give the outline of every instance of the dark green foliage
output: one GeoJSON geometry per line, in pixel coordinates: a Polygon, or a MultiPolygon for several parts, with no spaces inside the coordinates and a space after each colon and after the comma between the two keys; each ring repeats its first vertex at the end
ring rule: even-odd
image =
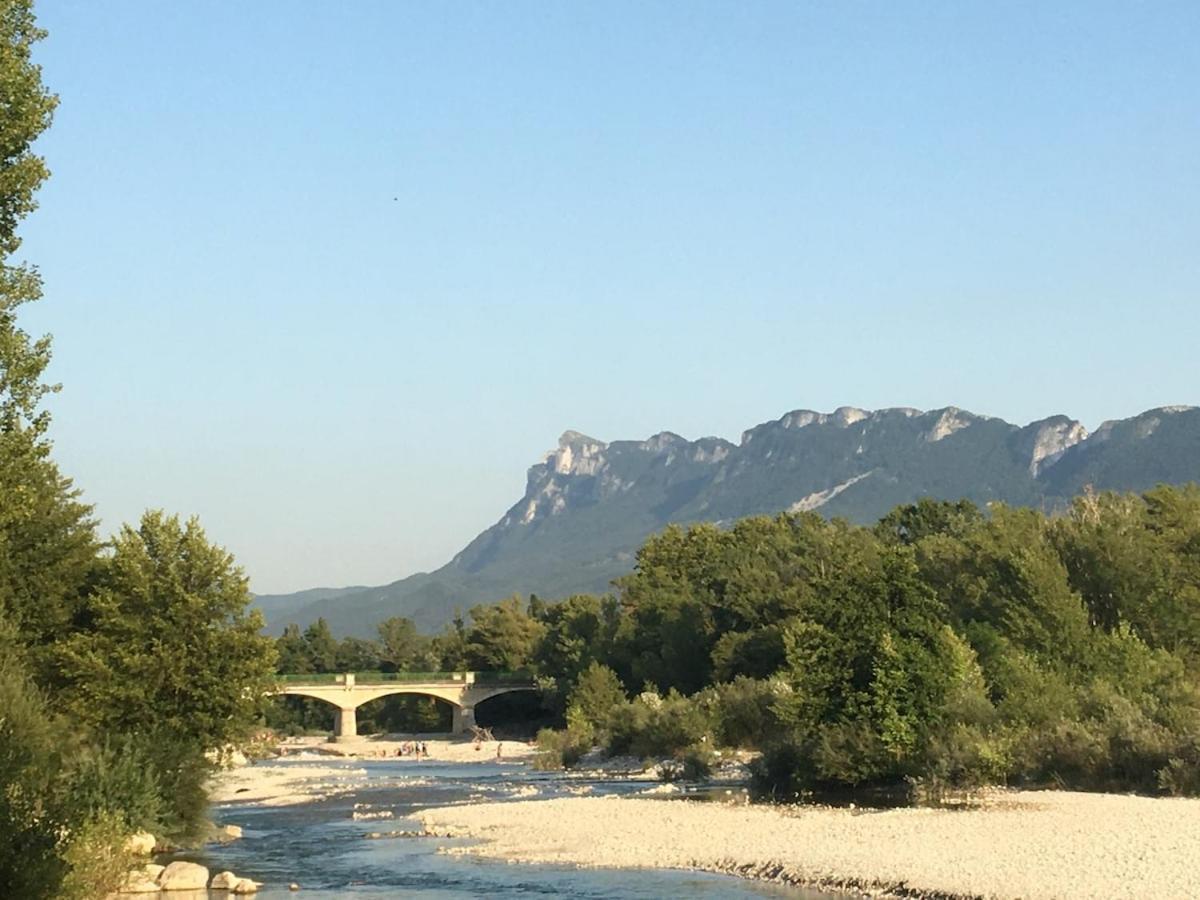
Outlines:
{"type": "Polygon", "coordinates": [[[539,753],[534,760],[534,767],[541,770],[555,770],[575,765],[593,746],[593,732],[585,726],[573,726],[563,730],[544,729],[538,732],[536,741],[539,753]]]}
{"type": "Polygon", "coordinates": [[[774,709],[781,693],[790,689],[783,680],[762,681],[739,676],[731,682],[719,684],[707,690],[712,692],[716,713],[717,742],[720,746],[758,749],[780,736],[782,726],[774,709]]]}
{"type": "Polygon", "coordinates": [[[609,718],[607,750],[614,755],[629,754],[644,758],[672,756],[701,743],[711,745],[713,741],[714,716],[711,708],[671,690],[664,696],[652,693],[643,693],[632,701],[616,707],[609,718]]]}
{"type": "Polygon", "coordinates": [[[420,634],[411,620],[403,617],[392,617],[379,624],[378,629],[379,640],[378,655],[381,661],[381,668],[385,671],[419,671],[425,669],[433,670],[440,666],[440,661],[433,652],[430,639],[420,634]]]}
{"type": "Polygon", "coordinates": [[[88,625],[62,641],[58,657],[63,683],[60,700],[79,719],[103,730],[131,734],[144,733],[149,724],[192,745],[200,754],[241,738],[258,720],[262,697],[270,688],[275,659],[271,642],[260,636],[261,616],[247,610],[249,596],[245,577],[226,551],[209,543],[198,523],[148,511],[136,530],[127,525],[114,541],[97,589],[89,596],[82,616],[88,625]]]}
{"type": "Polygon", "coordinates": [[[914,785],[923,796],[937,796],[943,789],[1002,783],[1184,793],[1199,784],[1200,684],[1196,678],[1200,593],[1200,488],[1158,488],[1143,497],[1085,495],[1061,518],[994,504],[986,516],[969,504],[919,503],[897,510],[872,530],[804,514],[738,521],[732,528],[668,529],[645,544],[633,574],[620,581],[616,623],[599,627],[600,600],[577,597],[539,611],[548,628],[538,657],[543,677],[590,657],[584,691],[567,705],[567,722],[613,752],[678,759],[688,748],[727,745],[763,748],[756,781],[765,794],[783,797],[811,790],[914,785]],[[596,644],[573,641],[564,623],[586,621],[596,644]],[[648,682],[647,692],[628,702],[604,666],[614,670],[628,692],[648,682]]]}
{"type": "Polygon", "coordinates": [[[70,774],[69,791],[73,808],[89,820],[109,815],[121,821],[126,831],[159,831],[163,823],[163,793],[150,751],[131,736],[106,739],[83,750],[75,760],[70,774]]]}
{"type": "Polygon", "coordinates": [[[594,729],[607,729],[613,710],[624,704],[626,697],[620,682],[615,673],[605,666],[593,661],[579,676],[567,700],[567,717],[569,722],[578,722],[594,729]]]}
{"type": "MultiPolygon", "coordinates": [[[[320,700],[297,696],[275,696],[267,705],[264,711],[264,720],[267,727],[278,733],[290,736],[301,735],[309,733],[332,733],[335,723],[336,709],[330,704],[320,700]]],[[[360,720],[359,727],[360,733],[369,733],[369,730],[363,728],[360,720]]],[[[296,674],[307,674],[302,671],[296,674]]]]}
{"type": "Polygon", "coordinates": [[[58,749],[56,724],[46,710],[43,698],[15,657],[12,645],[0,638],[0,818],[0,897],[50,897],[67,872],[60,835],[70,819],[58,796],[62,763],[58,749]]]}
{"type": "Polygon", "coordinates": [[[545,630],[544,626],[529,614],[521,597],[514,596],[492,606],[476,606],[470,610],[472,623],[466,634],[465,656],[468,669],[485,670],[516,671],[527,667],[532,663],[537,646],[545,630]]]}

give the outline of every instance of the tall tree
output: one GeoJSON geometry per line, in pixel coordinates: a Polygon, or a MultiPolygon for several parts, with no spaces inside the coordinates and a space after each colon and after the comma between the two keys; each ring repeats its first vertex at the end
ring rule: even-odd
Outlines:
{"type": "Polygon", "coordinates": [[[380,644],[380,654],[384,667],[392,671],[405,671],[420,670],[431,664],[430,639],[420,634],[412,620],[404,617],[390,617],[377,626],[380,644]]]}
{"type": "Polygon", "coordinates": [[[517,670],[531,664],[538,643],[544,631],[544,626],[528,614],[521,596],[514,596],[494,605],[473,607],[471,611],[472,625],[467,633],[466,648],[467,662],[472,668],[484,670],[517,670]]]}
{"type": "Polygon", "coordinates": [[[63,641],[62,661],[71,709],[80,718],[106,730],[135,734],[158,730],[205,751],[242,738],[256,720],[262,697],[270,688],[275,659],[273,641],[260,635],[262,614],[249,608],[248,581],[227,550],[209,543],[199,523],[153,511],[145,514],[137,528],[125,526],[115,540],[98,588],[89,596],[86,612],[87,627],[63,641]]]}
{"type": "MultiPolygon", "coordinates": [[[[36,25],[30,0],[6,0],[0,4],[0,603],[27,643],[44,645],[65,631],[90,570],[95,548],[90,511],[50,459],[46,432],[50,417],[40,404],[45,395],[59,389],[43,380],[50,357],[50,337],[33,338],[18,325],[17,310],[41,297],[42,283],[36,268],[12,259],[21,245],[16,226],[36,205],[34,194],[48,174],[44,160],[31,149],[36,138],[49,125],[57,100],[42,84],[40,67],[31,60],[32,46],[45,35],[36,25]]],[[[46,676],[45,659],[36,653],[32,661],[35,675],[46,676]]]]}

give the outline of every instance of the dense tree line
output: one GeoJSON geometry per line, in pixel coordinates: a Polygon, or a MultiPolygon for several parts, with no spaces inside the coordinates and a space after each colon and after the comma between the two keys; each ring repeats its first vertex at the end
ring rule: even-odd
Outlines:
{"type": "MultiPolygon", "coordinates": [[[[511,600],[476,608],[437,637],[421,640],[407,624],[402,628],[429,667],[527,669],[540,677],[545,701],[566,728],[541,736],[552,760],[571,760],[596,743],[613,752],[678,756],[698,764],[715,745],[762,748],[758,774],[762,790],[782,797],[813,789],[911,784],[937,786],[1011,782],[1195,794],[1200,782],[1200,487],[1158,488],[1143,495],[1087,493],[1062,513],[924,500],[895,510],[872,528],[805,514],[747,518],[726,529],[707,524],[668,529],[647,541],[613,596],[574,596],[557,603],[511,600]]],[[[399,665],[398,657],[380,654],[381,665],[399,665]]]]}
{"type": "Polygon", "coordinates": [[[58,388],[43,379],[50,357],[49,338],[34,339],[18,326],[18,308],[41,297],[38,270],[13,258],[20,245],[16,225],[34,206],[34,193],[48,172],[30,145],[49,124],[56,101],[44,88],[30,49],[40,37],[29,0],[1,0],[0,5],[0,781],[0,897],[89,899],[108,894],[127,869],[126,837],[139,829],[179,842],[197,839],[205,828],[204,782],[213,767],[213,753],[244,737],[260,718],[261,695],[273,670],[273,646],[259,635],[261,617],[248,612],[248,583],[227,552],[209,543],[199,525],[153,511],[106,543],[100,542],[91,510],[52,459],[44,397],[58,388]]]}

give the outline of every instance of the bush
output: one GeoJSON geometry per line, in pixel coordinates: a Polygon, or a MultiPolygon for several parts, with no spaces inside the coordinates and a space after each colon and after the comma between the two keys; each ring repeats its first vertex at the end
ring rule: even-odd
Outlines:
{"type": "Polygon", "coordinates": [[[752,793],[758,798],[778,802],[788,802],[797,800],[811,788],[813,768],[812,749],[808,741],[779,739],[765,747],[761,755],[750,763],[752,793]]]}
{"type": "Polygon", "coordinates": [[[606,666],[593,662],[582,672],[567,699],[568,719],[601,730],[607,728],[609,720],[615,711],[626,704],[626,696],[616,673],[606,666]]]}
{"type": "Polygon", "coordinates": [[[534,768],[543,771],[558,770],[575,765],[593,746],[594,735],[589,727],[574,726],[561,731],[550,729],[543,729],[538,732],[536,740],[538,752],[533,761],[534,768]]]}
{"type": "Polygon", "coordinates": [[[1158,788],[1164,792],[1173,796],[1200,796],[1200,765],[1195,758],[1189,759],[1171,758],[1163,768],[1158,771],[1157,776],[1158,788]]]}
{"type": "Polygon", "coordinates": [[[698,781],[706,779],[712,775],[712,749],[703,745],[697,745],[686,749],[677,757],[681,764],[680,776],[683,781],[698,781]]]}
{"type": "Polygon", "coordinates": [[[644,694],[616,710],[610,721],[610,735],[607,749],[610,754],[628,753],[643,758],[669,757],[694,745],[705,743],[711,745],[714,715],[700,699],[685,697],[672,690],[665,698],[653,693],[644,694]]]}
{"type": "Polygon", "coordinates": [[[63,855],[68,871],[58,892],[54,895],[57,900],[91,900],[108,896],[120,886],[127,874],[137,863],[133,853],[126,848],[128,833],[125,817],[115,813],[103,812],[90,819],[71,837],[63,855]]]}
{"type": "Polygon", "coordinates": [[[95,747],[85,749],[76,761],[69,777],[69,801],[78,819],[99,822],[110,817],[122,822],[127,832],[142,830],[156,832],[160,830],[162,815],[161,793],[157,777],[145,752],[131,737],[117,740],[109,740],[95,747]]]}
{"type": "Polygon", "coordinates": [[[781,727],[773,708],[777,692],[785,687],[781,682],[763,681],[740,676],[732,682],[716,686],[710,690],[715,712],[715,729],[717,742],[720,746],[733,747],[759,748],[770,741],[772,736],[781,727]]]}

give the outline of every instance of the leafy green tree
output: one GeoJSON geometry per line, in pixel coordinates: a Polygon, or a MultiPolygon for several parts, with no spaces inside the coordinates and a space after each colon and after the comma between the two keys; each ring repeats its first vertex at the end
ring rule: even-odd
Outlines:
{"type": "Polygon", "coordinates": [[[517,595],[495,604],[476,606],[470,610],[472,623],[466,634],[466,660],[471,669],[511,671],[525,668],[533,662],[535,651],[545,629],[543,625],[528,614],[523,600],[517,595]]]}
{"type": "Polygon", "coordinates": [[[49,457],[48,414],[40,405],[45,395],[59,389],[43,380],[50,357],[49,337],[33,338],[18,326],[18,309],[41,298],[41,278],[34,267],[12,260],[21,243],[16,230],[21,219],[37,206],[33,195],[48,174],[43,160],[31,150],[36,137],[49,125],[57,100],[42,85],[40,68],[31,61],[32,46],[45,35],[36,25],[30,0],[7,0],[0,8],[0,605],[34,651],[30,661],[35,677],[44,682],[51,670],[42,649],[67,631],[93,565],[96,548],[90,511],[49,457]]]}
{"type": "Polygon", "coordinates": [[[460,612],[456,610],[454,617],[441,633],[435,636],[431,642],[431,654],[437,661],[441,671],[461,671],[469,668],[467,629],[465,622],[460,612]]]}
{"type": "Polygon", "coordinates": [[[332,633],[327,621],[322,617],[315,622],[309,625],[304,632],[304,639],[306,651],[313,672],[320,673],[331,673],[337,671],[337,659],[338,643],[332,633]]]}
{"type": "Polygon", "coordinates": [[[8,644],[0,655],[0,897],[50,898],[67,873],[61,836],[71,823],[55,797],[61,766],[57,729],[40,693],[8,644]]]}
{"type": "Polygon", "coordinates": [[[374,642],[350,636],[343,639],[338,646],[335,656],[335,668],[341,672],[378,671],[381,663],[379,644],[374,642]]]}
{"type": "Polygon", "coordinates": [[[136,529],[126,525],[115,539],[98,587],[89,597],[85,613],[86,627],[62,642],[61,663],[67,680],[66,705],[78,718],[103,730],[132,734],[163,731],[203,752],[241,739],[257,720],[263,696],[271,687],[276,653],[270,640],[261,636],[262,614],[249,608],[250,597],[246,578],[227,551],[210,543],[195,518],[183,524],[177,517],[147,511],[136,529]]]}
{"type": "Polygon", "coordinates": [[[1068,514],[1053,522],[1051,536],[1065,566],[1072,586],[1083,597],[1093,622],[1108,631],[1127,626],[1152,647],[1161,647],[1190,656],[1200,653],[1200,559],[1195,549],[1200,546],[1200,486],[1192,485],[1181,487],[1161,486],[1143,495],[1088,492],[1075,500],[1068,514]]]}
{"type": "Polygon", "coordinates": [[[598,662],[592,662],[579,676],[569,696],[567,706],[567,718],[569,723],[579,722],[595,729],[603,729],[611,719],[615,710],[626,703],[627,699],[619,679],[614,671],[598,662]]]}
{"type": "Polygon", "coordinates": [[[297,624],[288,624],[281,635],[276,641],[277,669],[281,674],[308,674],[314,671],[313,665],[309,652],[308,645],[297,624]]]}
{"type": "Polygon", "coordinates": [[[575,595],[556,603],[542,605],[536,617],[545,628],[534,652],[534,666],[546,684],[544,695],[548,707],[560,713],[565,710],[566,695],[586,668],[596,662],[606,662],[612,659],[614,642],[620,619],[620,610],[615,598],[590,595],[575,595]]]}
{"type": "Polygon", "coordinates": [[[974,503],[965,499],[953,502],[924,497],[915,503],[897,507],[880,520],[874,530],[881,539],[887,542],[913,545],[926,538],[936,535],[947,535],[953,537],[961,537],[969,533],[984,521],[983,513],[974,503]]]}
{"type": "Polygon", "coordinates": [[[381,662],[387,671],[421,671],[437,665],[432,658],[431,639],[420,634],[412,620],[404,617],[392,617],[380,623],[377,627],[379,637],[381,662]]]}

